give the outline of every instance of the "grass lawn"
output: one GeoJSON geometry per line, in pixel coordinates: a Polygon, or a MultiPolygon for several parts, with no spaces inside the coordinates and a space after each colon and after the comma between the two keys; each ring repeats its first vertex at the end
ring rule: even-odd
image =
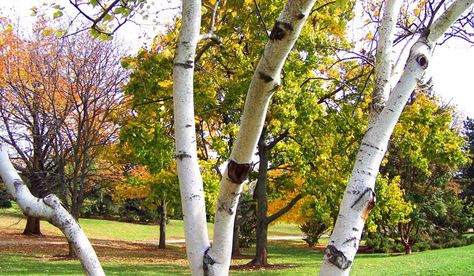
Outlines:
{"type": "MultiPolygon", "coordinates": [[[[103,239],[133,241],[150,241],[159,239],[159,230],[158,225],[147,224],[147,225],[127,223],[115,221],[82,218],[79,223],[88,237],[94,239],[103,239]]],[[[26,222],[16,204],[13,208],[5,209],[0,209],[0,228],[18,229],[20,232],[24,229],[26,222]]],[[[269,231],[269,236],[301,236],[302,234],[297,225],[289,224],[281,224],[277,223],[270,226],[269,231]]],[[[183,221],[179,220],[170,220],[166,230],[167,240],[179,239],[184,239],[183,221]]],[[[62,235],[59,229],[51,225],[47,221],[41,224],[43,234],[50,235],[62,235]]],[[[208,223],[209,236],[212,237],[213,233],[213,225],[208,223]]]]}
{"type": "MultiPolygon", "coordinates": [[[[467,275],[474,275],[474,245],[464,247],[421,252],[408,256],[403,255],[395,256],[384,254],[359,254],[355,261],[351,275],[467,275]]],[[[315,275],[319,269],[322,261],[322,253],[305,248],[303,243],[286,242],[272,242],[269,249],[271,263],[278,267],[258,270],[240,269],[231,271],[231,275],[315,275]]],[[[1,254],[0,259],[0,275],[83,275],[78,261],[71,261],[43,260],[44,256],[38,255],[33,256],[13,254],[1,254]]],[[[160,263],[153,263],[157,260],[144,258],[145,260],[118,260],[111,261],[103,260],[102,262],[107,275],[188,275],[189,273],[181,258],[178,262],[160,263]]],[[[242,259],[237,263],[246,263],[249,259],[242,259]]]]}
{"type": "MultiPolygon", "coordinates": [[[[139,243],[135,241],[157,241],[159,228],[155,225],[142,225],[92,219],[81,219],[81,225],[92,240],[107,275],[189,275],[186,263],[185,249],[182,244],[169,245],[165,250],[158,249],[156,243],[139,243]]],[[[84,275],[78,261],[65,259],[63,256],[67,251],[65,240],[56,229],[47,223],[42,224],[45,237],[33,238],[20,235],[25,219],[16,224],[21,216],[16,209],[0,210],[0,275],[84,275]]],[[[359,254],[356,258],[351,275],[474,275],[474,245],[464,247],[420,252],[409,256],[384,254],[359,254]]],[[[251,249],[243,251],[243,257],[233,261],[232,275],[316,275],[322,262],[322,253],[306,247],[302,240],[269,241],[269,261],[275,266],[258,270],[253,270],[243,265],[249,262],[253,252],[251,249]]],[[[276,224],[271,227],[270,236],[297,236],[301,234],[297,226],[285,224],[276,224]]],[[[171,221],[168,227],[168,239],[183,239],[182,221],[171,221]]]]}

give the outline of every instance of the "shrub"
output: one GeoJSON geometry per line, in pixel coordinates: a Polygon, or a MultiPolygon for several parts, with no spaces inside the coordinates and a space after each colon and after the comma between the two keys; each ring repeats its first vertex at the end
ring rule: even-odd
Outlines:
{"type": "Polygon", "coordinates": [[[317,220],[309,220],[311,221],[307,221],[300,225],[300,230],[304,233],[304,237],[303,240],[305,240],[309,247],[313,247],[316,243],[317,244],[319,239],[328,228],[326,224],[321,222],[317,220]]]}

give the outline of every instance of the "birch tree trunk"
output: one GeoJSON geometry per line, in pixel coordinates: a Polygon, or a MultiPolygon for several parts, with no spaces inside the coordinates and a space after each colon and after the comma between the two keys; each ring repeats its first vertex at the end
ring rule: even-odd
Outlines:
{"type": "Polygon", "coordinates": [[[392,65],[392,53],[395,30],[396,22],[397,24],[398,15],[402,1],[398,0],[386,0],[384,8],[384,12],[379,29],[378,27],[379,39],[376,54],[375,81],[369,117],[369,126],[373,123],[382,110],[385,102],[390,92],[390,81],[392,65]]]}
{"type": "Polygon", "coordinates": [[[382,160],[385,154],[391,134],[410,95],[423,75],[429,64],[434,44],[455,21],[459,16],[471,6],[474,0],[456,0],[424,33],[412,47],[403,72],[398,82],[391,92],[389,99],[382,111],[377,117],[364,136],[361,144],[349,182],[345,191],[336,223],[325,252],[324,261],[320,271],[320,275],[348,275],[358,248],[365,221],[376,201],[374,190],[375,180],[382,160]]]}
{"type": "Polygon", "coordinates": [[[245,180],[251,168],[251,162],[264,123],[268,105],[272,96],[280,87],[280,74],[287,57],[298,37],[305,22],[316,0],[293,0],[286,3],[269,36],[270,40],[266,45],[262,56],[255,71],[248,91],[237,139],[232,149],[230,160],[228,160],[227,167],[220,182],[220,188],[215,216],[213,245],[204,257],[204,263],[210,275],[228,275],[231,257],[233,224],[238,201],[242,188],[242,184],[245,180]]]}
{"type": "Polygon", "coordinates": [[[9,192],[13,197],[25,215],[45,219],[58,228],[63,232],[67,239],[73,246],[76,253],[87,275],[105,275],[95,252],[80,226],[61,204],[60,200],[56,196],[51,194],[41,198],[34,197],[30,192],[28,188],[24,183],[14,168],[9,158],[5,147],[0,146],[0,175],[6,185],[9,192]]]}
{"type": "Polygon", "coordinates": [[[186,246],[187,256],[192,275],[204,275],[203,257],[210,246],[207,231],[205,202],[202,178],[200,173],[197,155],[196,138],[194,116],[193,83],[194,62],[196,46],[199,38],[201,15],[201,0],[184,0],[182,10],[182,22],[179,34],[174,62],[173,77],[173,95],[176,151],[175,155],[177,167],[184,221],[186,246]]]}

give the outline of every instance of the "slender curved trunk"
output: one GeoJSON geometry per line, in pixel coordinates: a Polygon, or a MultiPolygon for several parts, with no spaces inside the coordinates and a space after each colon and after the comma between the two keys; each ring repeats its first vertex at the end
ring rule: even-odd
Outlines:
{"type": "MultiPolygon", "coordinates": [[[[356,254],[366,220],[375,202],[375,181],[382,160],[385,154],[390,137],[401,113],[409,97],[424,74],[430,62],[434,44],[455,21],[458,17],[472,5],[474,0],[457,0],[440,16],[430,26],[411,48],[410,53],[401,77],[391,92],[388,100],[383,109],[372,123],[364,136],[341,204],[338,217],[324,255],[324,261],[319,274],[332,276],[343,275],[349,275],[350,270],[356,254]]],[[[387,41],[379,41],[379,44],[385,44],[387,41]]]]}
{"type": "Polygon", "coordinates": [[[69,241],[73,245],[81,263],[85,271],[88,275],[105,275],[95,252],[80,226],[61,204],[60,200],[56,196],[51,194],[41,198],[33,196],[14,168],[8,156],[7,149],[1,146],[0,151],[0,175],[8,190],[18,204],[25,215],[46,219],[52,224],[60,229],[69,241]]]}

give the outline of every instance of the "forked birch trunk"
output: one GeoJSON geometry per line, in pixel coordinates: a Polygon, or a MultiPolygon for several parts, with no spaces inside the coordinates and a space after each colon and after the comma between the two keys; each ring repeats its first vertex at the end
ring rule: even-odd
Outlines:
{"type": "Polygon", "coordinates": [[[38,198],[33,196],[14,168],[9,158],[6,148],[0,145],[0,175],[6,185],[9,192],[18,204],[25,216],[31,216],[47,220],[52,224],[60,229],[64,234],[69,242],[73,245],[75,252],[79,259],[87,275],[105,275],[95,252],[85,234],[76,221],[61,204],[60,200],[53,194],[48,195],[43,198],[38,198]]]}
{"type": "Polygon", "coordinates": [[[262,57],[254,74],[247,96],[238,137],[232,150],[231,156],[220,183],[220,190],[215,217],[213,247],[211,248],[207,237],[206,218],[203,186],[197,158],[193,102],[193,73],[195,49],[199,38],[200,20],[200,0],[184,0],[182,22],[174,63],[173,81],[176,148],[176,157],[185,225],[186,245],[189,264],[193,275],[228,275],[231,256],[233,223],[242,183],[246,179],[251,167],[251,162],[264,121],[268,105],[272,95],[280,87],[280,73],[288,55],[301,31],[303,25],[310,12],[315,0],[300,0],[288,2],[274,25],[262,57]]]}
{"type": "Polygon", "coordinates": [[[395,28],[402,1],[398,0],[385,0],[384,11],[381,23],[378,29],[379,39],[376,54],[375,81],[369,117],[369,126],[373,123],[382,110],[386,100],[387,99],[391,89],[390,85],[390,81],[392,66],[392,53],[395,28]]]}
{"type": "Polygon", "coordinates": [[[350,270],[357,250],[366,219],[375,203],[375,182],[379,167],[386,151],[390,136],[409,97],[423,75],[429,64],[434,44],[455,21],[459,16],[471,6],[474,0],[457,0],[436,20],[411,48],[410,54],[400,79],[391,92],[390,96],[382,111],[377,117],[364,136],[357,155],[354,167],[341,204],[339,214],[326,250],[323,264],[320,271],[320,275],[349,275],[350,270]]]}
{"type": "Polygon", "coordinates": [[[210,275],[228,275],[231,258],[233,223],[237,205],[242,188],[242,184],[245,180],[251,168],[251,162],[264,123],[268,105],[272,96],[280,87],[280,74],[287,57],[298,37],[305,22],[309,15],[316,0],[293,0],[286,3],[269,36],[270,39],[266,45],[262,56],[254,73],[247,95],[237,139],[232,149],[230,160],[228,160],[227,167],[220,182],[220,188],[215,216],[213,245],[204,257],[204,262],[210,275]]]}

